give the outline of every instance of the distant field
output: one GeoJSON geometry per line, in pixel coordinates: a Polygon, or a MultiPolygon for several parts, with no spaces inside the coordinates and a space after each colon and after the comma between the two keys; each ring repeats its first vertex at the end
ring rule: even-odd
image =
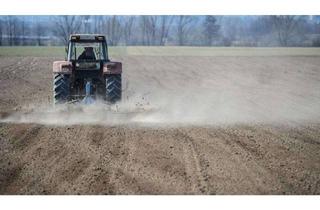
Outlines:
{"type": "MultiPolygon", "coordinates": [[[[109,47],[109,52],[110,56],[121,55],[153,56],[320,56],[320,48],[277,48],[233,47],[179,47],[175,46],[155,47],[135,46],[130,47],[109,47]]],[[[61,57],[65,56],[65,52],[64,47],[0,47],[0,56],[20,56],[43,57],[61,57]]]]}

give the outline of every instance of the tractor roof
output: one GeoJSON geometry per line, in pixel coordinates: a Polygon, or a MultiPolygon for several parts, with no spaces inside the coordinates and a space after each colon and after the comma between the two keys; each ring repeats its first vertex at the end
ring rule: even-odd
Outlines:
{"type": "Polygon", "coordinates": [[[106,40],[105,35],[99,34],[71,34],[69,40],[72,41],[104,41],[106,40]]]}

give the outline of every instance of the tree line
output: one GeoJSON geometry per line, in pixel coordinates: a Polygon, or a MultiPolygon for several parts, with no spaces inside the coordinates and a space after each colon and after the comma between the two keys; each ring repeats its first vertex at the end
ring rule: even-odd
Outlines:
{"type": "Polygon", "coordinates": [[[65,45],[68,41],[69,35],[75,33],[94,33],[107,35],[108,44],[113,46],[124,45],[163,46],[167,45],[186,46],[320,46],[320,16],[214,16],[210,15],[202,16],[171,15],[137,16],[67,16],[0,16],[0,45],[16,46],[17,45],[65,45]]]}

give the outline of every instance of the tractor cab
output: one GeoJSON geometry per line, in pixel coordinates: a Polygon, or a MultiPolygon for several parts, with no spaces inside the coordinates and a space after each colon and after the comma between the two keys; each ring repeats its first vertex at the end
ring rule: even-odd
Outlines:
{"type": "Polygon", "coordinates": [[[68,60],[70,61],[83,60],[88,57],[88,60],[92,60],[94,55],[95,60],[103,61],[107,61],[108,59],[107,42],[106,44],[105,36],[101,35],[71,35],[68,46],[68,60]]]}
{"type": "Polygon", "coordinates": [[[99,70],[104,62],[108,61],[108,55],[107,44],[104,36],[100,35],[71,35],[68,46],[68,53],[67,60],[72,62],[75,66],[75,70],[99,70]]]}

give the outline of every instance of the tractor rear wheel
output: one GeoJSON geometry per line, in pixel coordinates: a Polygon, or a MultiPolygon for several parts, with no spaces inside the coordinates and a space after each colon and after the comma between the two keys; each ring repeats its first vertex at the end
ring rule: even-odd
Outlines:
{"type": "Polygon", "coordinates": [[[57,73],[55,74],[54,75],[54,91],[53,89],[54,104],[62,104],[67,102],[70,94],[70,75],[66,74],[61,74],[57,73]]]}
{"type": "Polygon", "coordinates": [[[121,100],[122,91],[121,78],[121,74],[113,74],[109,75],[106,75],[106,100],[107,102],[114,103],[120,100],[121,100]]]}

